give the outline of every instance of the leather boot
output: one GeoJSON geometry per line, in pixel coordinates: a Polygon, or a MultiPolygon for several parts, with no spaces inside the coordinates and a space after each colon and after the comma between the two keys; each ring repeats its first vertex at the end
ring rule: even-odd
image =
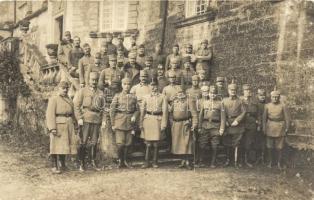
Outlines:
{"type": "Polygon", "coordinates": [[[224,164],[224,167],[226,167],[230,166],[232,158],[233,158],[232,149],[233,148],[227,147],[226,148],[226,160],[224,164]]]}
{"type": "Polygon", "coordinates": [[[282,170],[283,168],[282,163],[281,165],[282,157],[282,150],[277,150],[277,157],[278,155],[277,160],[278,158],[277,162],[277,166],[279,170],[282,170]]]}
{"type": "Polygon", "coordinates": [[[60,169],[63,171],[68,171],[69,170],[65,163],[65,155],[59,155],[59,156],[61,167],[60,169]]]}
{"type": "Polygon", "coordinates": [[[99,171],[100,171],[100,167],[99,169],[98,167],[95,160],[96,160],[96,147],[97,146],[93,145],[91,147],[91,165],[94,170],[99,171]]]}
{"type": "Polygon", "coordinates": [[[267,149],[267,158],[268,156],[267,160],[268,158],[268,162],[267,166],[268,168],[272,168],[272,149],[268,148],[267,149]]]}
{"type": "Polygon", "coordinates": [[[80,148],[80,157],[79,155],[80,159],[79,170],[80,172],[84,172],[85,170],[85,148],[86,147],[82,146],[80,148]]]}
{"type": "Polygon", "coordinates": [[[154,147],[153,160],[153,165],[152,163],[153,168],[158,168],[159,167],[158,164],[158,152],[159,154],[158,150],[158,146],[156,146],[154,147]]]}
{"type": "Polygon", "coordinates": [[[124,161],[123,157],[124,159],[123,153],[124,155],[123,151],[124,153],[124,146],[119,146],[118,149],[118,163],[117,167],[120,168],[124,168],[125,166],[124,161]]]}
{"type": "Polygon", "coordinates": [[[128,146],[125,146],[124,148],[123,157],[124,165],[128,168],[134,168],[130,165],[132,164],[129,164],[127,160],[128,152],[128,146]]]}
{"type": "Polygon", "coordinates": [[[146,145],[145,160],[144,164],[142,166],[143,169],[148,168],[149,168],[150,164],[149,162],[150,152],[150,146],[148,145],[146,145]]]}
{"type": "Polygon", "coordinates": [[[53,164],[52,173],[55,174],[60,174],[61,172],[61,171],[58,164],[58,155],[52,155],[53,160],[53,164]]]}
{"type": "Polygon", "coordinates": [[[191,161],[190,163],[189,157],[187,154],[185,158],[185,163],[186,169],[191,170],[192,170],[191,161]]]}
{"type": "Polygon", "coordinates": [[[254,166],[250,163],[249,163],[248,159],[249,153],[250,152],[246,150],[245,153],[244,161],[246,166],[250,168],[251,168],[254,166]]]}
{"type": "Polygon", "coordinates": [[[212,154],[210,168],[216,168],[215,162],[216,162],[217,148],[215,147],[213,148],[212,149],[212,154]]]}

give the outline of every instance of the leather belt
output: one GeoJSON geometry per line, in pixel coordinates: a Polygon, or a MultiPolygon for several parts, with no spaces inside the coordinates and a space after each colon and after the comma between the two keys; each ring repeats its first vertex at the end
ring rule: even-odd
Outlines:
{"type": "Polygon", "coordinates": [[[161,112],[156,112],[146,111],[146,114],[150,115],[154,115],[158,116],[164,114],[161,112]]]}
{"type": "Polygon", "coordinates": [[[189,118],[186,118],[182,119],[173,119],[174,122],[180,122],[189,120],[189,118]]]}
{"type": "Polygon", "coordinates": [[[136,112],[132,111],[134,112],[128,111],[122,111],[118,110],[115,112],[119,113],[128,114],[134,114],[136,112]]]}
{"type": "Polygon", "coordinates": [[[56,117],[72,117],[74,115],[70,114],[56,114],[56,117]]]}
{"type": "Polygon", "coordinates": [[[281,119],[274,119],[268,118],[268,120],[276,122],[283,122],[285,120],[281,119]]]}

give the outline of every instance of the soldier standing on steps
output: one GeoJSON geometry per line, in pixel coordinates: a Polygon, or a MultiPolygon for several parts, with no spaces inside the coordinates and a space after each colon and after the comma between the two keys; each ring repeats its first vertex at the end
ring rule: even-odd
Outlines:
{"type": "Polygon", "coordinates": [[[234,83],[232,83],[228,85],[228,89],[229,97],[223,99],[223,103],[225,108],[226,118],[226,133],[223,138],[223,144],[225,145],[227,153],[227,160],[225,164],[225,166],[229,166],[233,161],[236,168],[237,166],[238,151],[238,147],[244,131],[243,119],[244,119],[246,111],[243,102],[237,95],[237,85],[234,83]]]}
{"type": "Polygon", "coordinates": [[[122,92],[115,95],[112,101],[110,108],[111,108],[110,112],[110,116],[112,128],[114,132],[118,149],[118,167],[121,168],[125,167],[132,168],[132,166],[127,162],[128,150],[131,145],[132,145],[132,141],[134,133],[134,126],[137,120],[139,114],[139,110],[137,102],[136,95],[130,94],[131,84],[131,79],[125,77],[122,81],[122,92]]]}
{"type": "Polygon", "coordinates": [[[73,40],[72,40],[70,31],[66,31],[64,34],[64,38],[60,43],[58,49],[58,58],[61,63],[66,66],[68,61],[68,56],[69,52],[73,47],[73,40]]]}
{"type": "Polygon", "coordinates": [[[64,81],[60,81],[58,95],[54,96],[49,99],[48,105],[46,113],[47,127],[50,134],[50,153],[52,156],[54,164],[53,173],[59,173],[66,169],[65,160],[65,156],[71,154],[77,154],[77,141],[74,128],[75,121],[74,116],[74,112],[73,103],[71,99],[67,95],[69,87],[68,83],[64,81]],[[59,167],[58,162],[58,157],[61,164],[61,168],[59,167]]]}
{"type": "Polygon", "coordinates": [[[86,148],[88,141],[91,145],[91,165],[95,170],[99,170],[96,163],[96,146],[98,141],[100,128],[102,121],[104,103],[104,99],[103,92],[97,88],[99,76],[98,72],[91,72],[89,79],[89,85],[83,88],[77,92],[73,100],[74,104],[75,114],[79,126],[81,126],[81,145],[79,150],[80,162],[80,171],[85,171],[85,156],[86,148]]]}
{"type": "Polygon", "coordinates": [[[166,130],[168,118],[168,104],[166,99],[164,95],[163,95],[158,91],[158,87],[157,78],[153,78],[150,84],[152,90],[149,94],[144,96],[142,102],[140,122],[141,136],[145,141],[146,147],[145,158],[145,162],[142,168],[148,168],[150,165],[150,158],[151,148],[154,147],[153,158],[153,167],[158,169],[158,144],[162,138],[162,132],[166,130]]]}
{"type": "Polygon", "coordinates": [[[268,155],[268,161],[269,159],[268,167],[271,168],[272,166],[272,151],[274,147],[277,152],[277,165],[280,170],[282,167],[281,163],[282,155],[282,151],[284,144],[285,137],[289,129],[290,122],[288,109],[286,105],[280,101],[280,92],[276,90],[271,92],[271,102],[265,105],[263,116],[263,130],[266,136],[266,144],[268,155]]]}
{"type": "MultiPolygon", "coordinates": [[[[80,83],[81,87],[85,87],[86,73],[88,69],[88,66],[94,63],[94,59],[91,55],[91,48],[89,44],[87,43],[83,44],[84,56],[80,59],[78,63],[79,73],[80,83]]],[[[88,76],[87,78],[89,78],[88,76]]]]}

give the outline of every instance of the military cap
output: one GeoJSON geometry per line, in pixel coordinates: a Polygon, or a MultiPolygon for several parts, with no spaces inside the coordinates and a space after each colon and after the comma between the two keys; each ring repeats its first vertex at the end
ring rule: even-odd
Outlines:
{"type": "Polygon", "coordinates": [[[131,51],[128,56],[128,58],[136,58],[137,56],[136,52],[132,51],[131,51]]]}
{"type": "Polygon", "coordinates": [[[153,57],[151,56],[146,56],[145,59],[145,61],[151,61],[152,62],[153,61],[153,57]]]}
{"type": "Polygon", "coordinates": [[[127,83],[131,84],[132,80],[131,82],[131,79],[126,77],[127,78],[123,78],[121,82],[123,83],[127,83]]]}
{"type": "Polygon", "coordinates": [[[91,46],[87,43],[84,43],[83,46],[83,48],[88,47],[89,47],[91,46]]]}
{"type": "Polygon", "coordinates": [[[208,44],[208,40],[207,39],[203,39],[205,40],[202,40],[201,44],[208,44]]]}
{"type": "Polygon", "coordinates": [[[145,48],[144,44],[141,44],[137,47],[140,49],[141,48],[145,48]]]}
{"type": "Polygon", "coordinates": [[[147,77],[148,75],[148,74],[147,70],[141,70],[140,73],[140,77],[147,77]]]}
{"type": "Polygon", "coordinates": [[[158,81],[157,77],[153,77],[151,80],[150,85],[158,85],[158,81]]]}
{"type": "Polygon", "coordinates": [[[179,48],[179,46],[180,45],[176,44],[172,46],[175,47],[179,48]]]}
{"type": "Polygon", "coordinates": [[[91,77],[89,78],[97,78],[98,80],[99,76],[99,73],[97,72],[91,72],[89,76],[91,77]]]}
{"type": "Polygon", "coordinates": [[[183,64],[187,62],[191,63],[189,62],[191,62],[191,57],[190,56],[186,56],[182,58],[182,62],[183,64]]]}
{"type": "Polygon", "coordinates": [[[168,73],[168,77],[171,78],[175,78],[176,77],[176,73],[173,71],[169,71],[168,73]]]}
{"type": "Polygon", "coordinates": [[[109,61],[117,61],[117,57],[116,54],[113,54],[109,55],[109,61]]]}
{"type": "Polygon", "coordinates": [[[209,86],[205,85],[201,87],[201,91],[204,92],[209,91],[209,86]]]}
{"type": "Polygon", "coordinates": [[[224,77],[217,77],[216,80],[216,82],[224,82],[225,81],[224,77]]]}
{"type": "Polygon", "coordinates": [[[228,89],[237,89],[237,85],[234,83],[232,83],[228,85],[228,89]]]}
{"type": "Polygon", "coordinates": [[[193,47],[192,44],[188,43],[184,46],[187,48],[192,48],[193,47]]]}
{"type": "Polygon", "coordinates": [[[65,31],[64,35],[66,36],[67,35],[71,35],[70,31],[65,31]]]}
{"type": "Polygon", "coordinates": [[[275,90],[271,92],[271,96],[280,96],[280,92],[277,90],[275,90]]]}
{"type": "Polygon", "coordinates": [[[265,89],[259,88],[257,91],[257,93],[261,95],[265,95],[266,93],[265,89]]]}
{"type": "Polygon", "coordinates": [[[209,88],[209,92],[212,93],[216,94],[218,91],[216,86],[215,85],[211,85],[209,88]]]}
{"type": "Polygon", "coordinates": [[[101,59],[101,53],[97,52],[95,55],[95,59],[101,59]]]}
{"type": "Polygon", "coordinates": [[[179,63],[180,61],[181,60],[177,57],[172,57],[170,61],[172,63],[179,63]]]}
{"type": "Polygon", "coordinates": [[[249,84],[245,84],[242,86],[243,90],[251,90],[251,86],[249,84]]]}
{"type": "Polygon", "coordinates": [[[118,39],[124,40],[124,36],[123,38],[122,34],[120,34],[117,36],[117,40],[118,39]]]}
{"type": "Polygon", "coordinates": [[[199,76],[197,75],[193,75],[192,77],[192,81],[199,81],[199,76]]]}
{"type": "Polygon", "coordinates": [[[160,63],[157,67],[157,69],[159,69],[164,70],[164,66],[161,64],[160,63]]]}
{"type": "Polygon", "coordinates": [[[61,81],[58,85],[59,87],[64,88],[69,88],[70,85],[69,84],[67,81],[61,81]]]}

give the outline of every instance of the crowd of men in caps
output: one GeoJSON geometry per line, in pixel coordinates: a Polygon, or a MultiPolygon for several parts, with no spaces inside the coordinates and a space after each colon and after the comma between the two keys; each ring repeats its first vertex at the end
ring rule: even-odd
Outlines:
{"type": "Polygon", "coordinates": [[[102,151],[103,142],[100,138],[104,134],[112,134],[117,150],[116,168],[132,168],[129,155],[134,138],[141,138],[145,144],[145,159],[142,168],[158,168],[158,160],[160,141],[170,141],[169,152],[183,159],[178,168],[216,167],[217,147],[222,144],[227,157],[223,166],[240,166],[253,167],[253,164],[262,163],[270,167],[274,164],[281,168],[282,152],[285,137],[290,125],[288,109],[284,102],[280,102],[280,92],[275,89],[271,93],[270,103],[267,101],[265,88],[258,88],[256,96],[248,83],[243,85],[243,95],[238,94],[239,86],[233,81],[228,84],[225,77],[216,77],[216,82],[212,84],[208,81],[212,51],[206,39],[201,42],[199,49],[194,52],[191,44],[187,44],[183,53],[179,54],[179,46],[174,44],[171,55],[165,56],[161,53],[161,44],[156,44],[154,55],[147,55],[144,45],[136,46],[136,37],[131,37],[131,49],[126,49],[123,44],[124,39],[121,35],[117,37],[118,45],[112,44],[113,34],[107,34],[105,40],[101,45],[100,51],[91,56],[91,46],[86,43],[81,46],[79,37],[71,38],[71,33],[67,31],[58,48],[58,56],[59,62],[65,65],[73,79],[80,83],[81,88],[77,90],[66,80],[61,81],[58,88],[58,93],[49,99],[46,115],[47,127],[50,134],[50,153],[53,160],[53,173],[60,173],[68,169],[65,163],[66,155],[77,155],[78,171],[84,171],[89,168],[96,170],[103,170],[107,166],[99,166],[96,157],[98,150],[102,151]],[[255,160],[249,159],[249,154],[254,150],[255,160]],[[87,165],[87,154],[90,160],[87,165]]]}

